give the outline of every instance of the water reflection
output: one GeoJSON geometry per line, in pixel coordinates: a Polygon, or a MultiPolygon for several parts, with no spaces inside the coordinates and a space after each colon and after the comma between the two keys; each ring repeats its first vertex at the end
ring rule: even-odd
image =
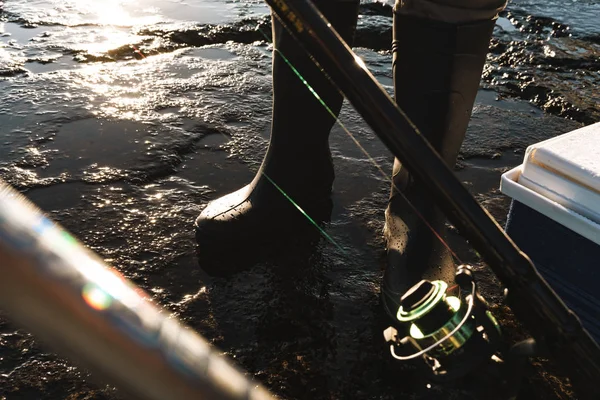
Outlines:
{"type": "Polygon", "coordinates": [[[129,27],[153,24],[160,22],[188,21],[199,23],[220,23],[230,20],[236,14],[247,16],[259,13],[265,13],[267,8],[263,1],[248,1],[243,4],[236,2],[227,2],[215,0],[205,0],[199,1],[187,0],[107,0],[103,1],[89,0],[18,0],[9,2],[4,5],[4,10],[14,15],[19,15],[30,24],[56,24],[68,26],[95,25],[129,27]]]}

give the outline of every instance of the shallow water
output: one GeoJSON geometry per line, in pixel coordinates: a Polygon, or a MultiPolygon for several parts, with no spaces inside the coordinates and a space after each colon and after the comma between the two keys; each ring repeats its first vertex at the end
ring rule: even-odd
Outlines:
{"type": "MultiPolygon", "coordinates": [[[[381,232],[389,185],[375,167],[338,126],[330,137],[336,169],[333,218],[325,229],[338,245],[323,240],[308,249],[297,243],[283,252],[272,249],[265,261],[247,262],[243,270],[232,268],[234,262],[218,269],[197,256],[191,223],[207,202],[250,181],[258,168],[268,141],[271,102],[270,47],[257,27],[269,33],[266,7],[259,1],[22,1],[5,1],[0,20],[0,174],[124,274],[152,294],[155,300],[200,332],[274,392],[286,398],[410,398],[416,394],[477,398],[475,389],[428,387],[423,381],[399,374],[384,356],[378,317],[378,296],[384,252],[381,232]]],[[[509,201],[497,190],[500,173],[521,162],[525,146],[598,120],[598,46],[595,1],[580,2],[579,11],[560,2],[517,1],[500,18],[483,82],[465,144],[457,173],[481,203],[502,223],[509,201]]],[[[0,399],[118,398],[113,388],[92,385],[86,372],[46,352],[30,335],[1,319],[0,324],[0,399]]],[[[390,40],[390,8],[365,3],[357,35],[358,52],[386,89],[391,92],[390,53],[385,50],[390,40]]],[[[348,105],[340,118],[386,172],[392,167],[390,154],[348,105]]],[[[505,311],[493,276],[455,233],[449,238],[461,257],[477,263],[486,294],[509,327],[509,334],[521,334],[505,311]]],[[[538,364],[528,398],[569,397],[562,380],[547,373],[553,368],[544,362],[538,364]]]]}

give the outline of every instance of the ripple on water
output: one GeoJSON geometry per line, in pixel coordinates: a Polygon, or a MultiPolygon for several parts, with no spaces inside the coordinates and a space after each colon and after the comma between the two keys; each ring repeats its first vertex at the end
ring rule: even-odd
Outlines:
{"type": "Polygon", "coordinates": [[[576,34],[581,35],[600,34],[600,26],[598,23],[598,15],[600,15],[600,2],[596,0],[515,0],[510,3],[510,8],[536,16],[550,17],[570,26],[571,30],[576,34]]]}

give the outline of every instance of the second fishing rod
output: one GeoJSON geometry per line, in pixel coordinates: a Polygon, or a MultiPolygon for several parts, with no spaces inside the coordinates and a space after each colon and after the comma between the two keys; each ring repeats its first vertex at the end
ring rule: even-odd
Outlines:
{"type": "Polygon", "coordinates": [[[482,256],[507,289],[507,301],[519,320],[527,327],[536,340],[538,346],[560,363],[569,374],[577,391],[582,398],[593,398],[597,390],[595,383],[600,377],[600,348],[583,327],[575,314],[567,307],[538,273],[530,259],[520,251],[495,221],[477,202],[460,182],[414,125],[379,85],[364,64],[340,38],[332,27],[309,0],[266,0],[282,23],[313,58],[356,109],[390,150],[426,188],[450,220],[482,256]]]}

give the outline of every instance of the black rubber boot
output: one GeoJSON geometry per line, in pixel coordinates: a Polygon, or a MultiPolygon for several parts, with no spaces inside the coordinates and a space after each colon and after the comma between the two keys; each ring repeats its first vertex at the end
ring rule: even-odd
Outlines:
{"type": "MultiPolygon", "coordinates": [[[[251,183],[239,190],[210,202],[195,222],[196,238],[199,243],[225,244],[237,240],[243,240],[248,244],[258,240],[267,242],[282,236],[282,234],[310,226],[308,219],[294,206],[293,201],[315,220],[328,220],[331,212],[331,191],[334,178],[334,173],[328,138],[335,119],[308,89],[286,61],[290,63],[315,90],[335,115],[339,114],[343,100],[342,96],[277,19],[273,17],[274,50],[273,55],[273,88],[274,92],[272,126],[269,147],[260,169],[251,183]]],[[[358,17],[358,1],[321,0],[315,3],[341,36],[351,45],[358,17]]]]}
{"type": "MultiPolygon", "coordinates": [[[[396,14],[394,18],[393,67],[396,102],[434,147],[449,166],[453,167],[463,140],[471,114],[495,21],[491,20],[473,23],[453,24],[396,14]]],[[[387,242],[387,266],[383,277],[382,300],[386,313],[395,319],[401,297],[406,290],[423,279],[446,281],[451,287],[454,280],[455,266],[451,255],[433,231],[444,235],[445,218],[423,186],[395,159],[392,191],[387,209],[384,232],[387,242]],[[403,194],[415,208],[411,207],[399,192],[403,194]]]]}

